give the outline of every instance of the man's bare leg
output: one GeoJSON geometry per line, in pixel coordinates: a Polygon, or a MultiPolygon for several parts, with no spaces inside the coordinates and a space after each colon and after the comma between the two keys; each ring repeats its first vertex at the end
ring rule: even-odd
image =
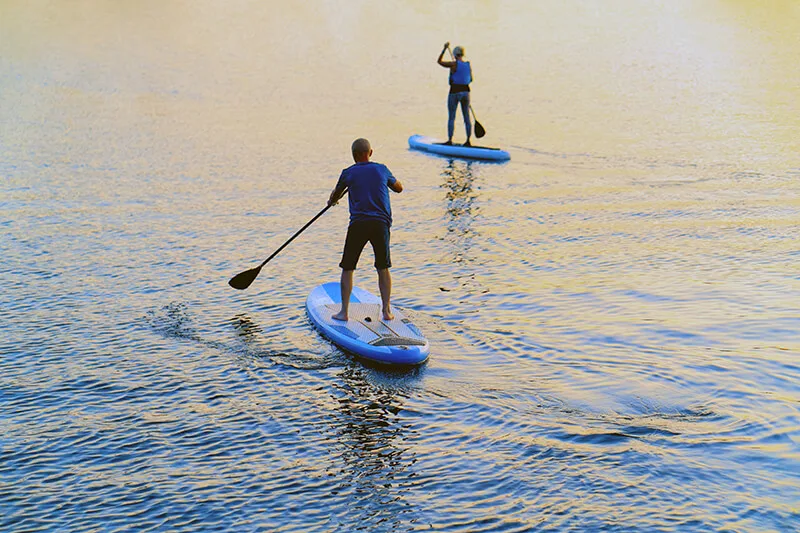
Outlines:
{"type": "Polygon", "coordinates": [[[378,269],[378,279],[379,287],[382,303],[382,314],[384,320],[392,320],[394,316],[390,308],[390,301],[392,285],[391,277],[389,269],[378,269]]]}
{"type": "Polygon", "coordinates": [[[342,303],[340,312],[332,315],[332,319],[343,321],[348,321],[349,301],[353,286],[354,270],[342,270],[340,285],[342,303]]]}

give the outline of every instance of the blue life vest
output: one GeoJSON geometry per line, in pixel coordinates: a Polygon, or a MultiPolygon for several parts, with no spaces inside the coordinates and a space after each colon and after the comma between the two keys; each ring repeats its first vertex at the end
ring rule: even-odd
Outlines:
{"type": "Polygon", "coordinates": [[[456,68],[455,72],[451,72],[449,81],[450,85],[469,85],[472,80],[470,63],[456,60],[456,68]]]}

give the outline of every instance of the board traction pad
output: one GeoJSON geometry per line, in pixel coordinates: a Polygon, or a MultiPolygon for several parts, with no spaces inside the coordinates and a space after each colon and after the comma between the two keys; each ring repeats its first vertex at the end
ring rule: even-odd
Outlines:
{"type": "Polygon", "coordinates": [[[332,319],[331,315],[339,311],[340,304],[327,304],[318,308],[321,320],[341,333],[353,338],[361,340],[375,346],[402,345],[424,345],[425,341],[418,329],[414,326],[395,309],[395,319],[385,322],[381,317],[381,305],[369,303],[355,303],[351,301],[348,311],[349,320],[345,322],[332,319]]]}

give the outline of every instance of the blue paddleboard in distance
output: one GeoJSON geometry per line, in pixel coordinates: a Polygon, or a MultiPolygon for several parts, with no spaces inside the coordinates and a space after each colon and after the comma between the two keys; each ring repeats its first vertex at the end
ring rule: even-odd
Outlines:
{"type": "Polygon", "coordinates": [[[419,135],[412,135],[408,140],[409,148],[445,156],[496,161],[505,161],[510,159],[510,155],[507,151],[497,148],[477,146],[465,146],[457,144],[446,145],[440,140],[425,136],[419,135]]]}
{"type": "Polygon", "coordinates": [[[428,360],[429,350],[429,343],[418,328],[398,309],[392,306],[394,318],[388,322],[382,319],[381,298],[359,287],[353,288],[349,306],[348,322],[331,319],[331,315],[337,313],[341,307],[340,283],[330,282],[315,287],[307,297],[306,308],[309,317],[322,334],[342,349],[372,362],[389,365],[418,365],[428,360]]]}

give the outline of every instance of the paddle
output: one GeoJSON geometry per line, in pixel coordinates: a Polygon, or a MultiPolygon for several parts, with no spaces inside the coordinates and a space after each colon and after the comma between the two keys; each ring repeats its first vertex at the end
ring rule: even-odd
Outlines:
{"type": "Polygon", "coordinates": [[[236,289],[241,290],[248,288],[259,274],[261,269],[273,258],[299,235],[328,210],[332,205],[327,205],[323,209],[299,230],[273,253],[262,263],[257,267],[240,273],[235,276],[228,282],[230,286],[236,289]]]}
{"type": "MultiPolygon", "coordinates": [[[[482,125],[478,121],[471,104],[470,105],[470,110],[472,114],[475,121],[475,134],[477,138],[481,138],[486,135],[486,131],[482,125]]],[[[448,46],[448,50],[450,53],[451,58],[455,61],[455,56],[448,46]]]]}
{"type": "Polygon", "coordinates": [[[481,138],[486,134],[486,132],[482,125],[479,123],[472,107],[470,103],[470,109],[472,112],[473,116],[475,120],[475,133],[476,137],[481,138]]]}

